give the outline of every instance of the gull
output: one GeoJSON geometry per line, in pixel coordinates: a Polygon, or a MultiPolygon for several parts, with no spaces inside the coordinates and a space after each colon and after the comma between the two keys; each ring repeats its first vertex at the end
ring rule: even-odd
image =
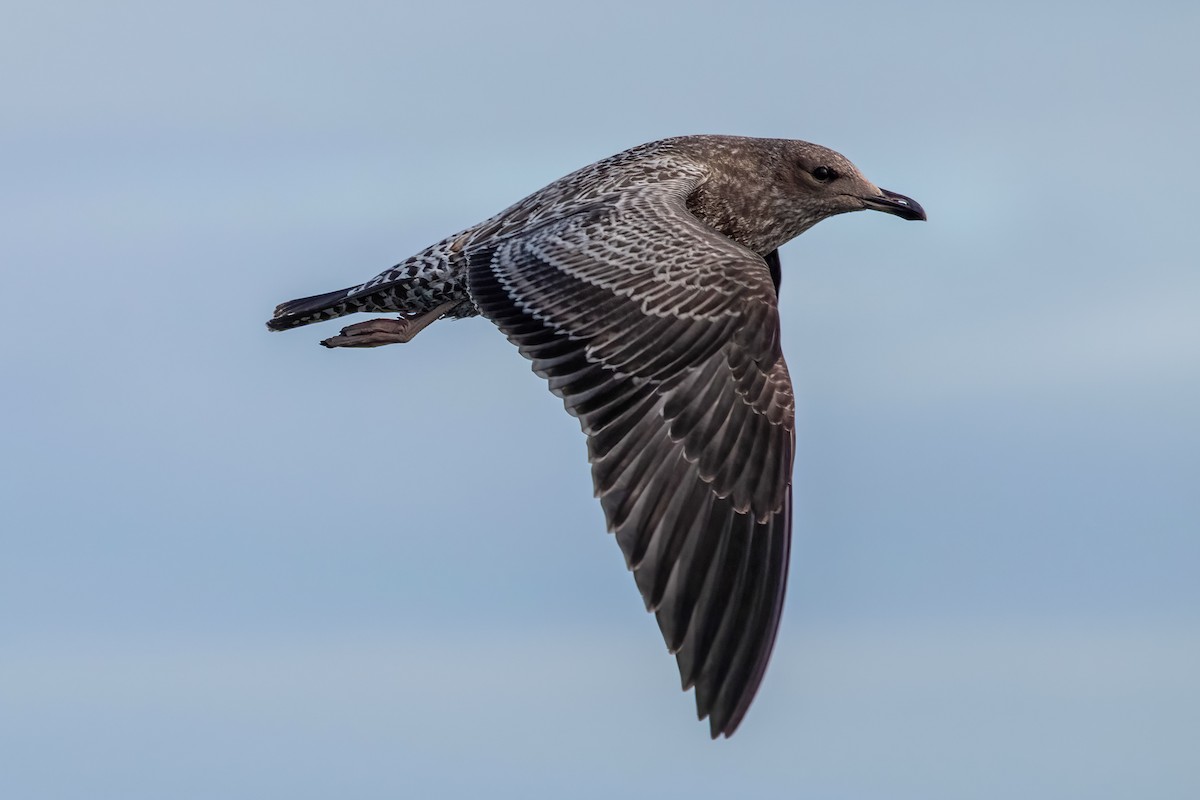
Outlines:
{"type": "Polygon", "coordinates": [[[596,495],[641,593],[678,665],[684,690],[694,687],[699,719],[708,718],[712,738],[736,731],[762,681],[778,630],[785,593],[792,518],[792,474],[795,446],[793,389],[781,349],[778,292],[782,276],[778,248],[825,218],[852,211],[878,210],[909,220],[926,220],[924,209],[909,197],[876,187],[842,154],[804,141],[721,136],[683,136],[644,144],[572,172],[481,223],[453,234],[358,286],[280,304],[266,326],[276,332],[360,312],[399,314],[350,325],[321,343],[329,348],[372,347],[407,342],[435,321],[482,315],[494,323],[532,364],[585,433],[596,495]]]}

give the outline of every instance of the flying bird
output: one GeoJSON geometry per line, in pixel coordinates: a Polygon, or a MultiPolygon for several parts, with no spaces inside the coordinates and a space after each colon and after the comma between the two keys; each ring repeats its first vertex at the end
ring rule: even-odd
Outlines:
{"type": "Polygon", "coordinates": [[[761,682],[778,629],[785,591],[791,531],[794,394],[779,340],[780,246],[827,217],[867,208],[909,220],[926,220],[924,209],[909,197],[879,188],[838,152],[804,141],[718,136],[684,136],[647,143],[589,165],[546,186],[486,221],[453,234],[358,286],[280,304],[267,327],[279,331],[361,312],[399,314],[351,325],[321,343],[328,348],[369,347],[408,342],[433,321],[482,315],[498,326],[578,420],[587,439],[595,491],[648,609],[655,614],[668,648],[676,656],[684,690],[694,687],[699,719],[708,717],[712,738],[735,732],[761,682]]]}

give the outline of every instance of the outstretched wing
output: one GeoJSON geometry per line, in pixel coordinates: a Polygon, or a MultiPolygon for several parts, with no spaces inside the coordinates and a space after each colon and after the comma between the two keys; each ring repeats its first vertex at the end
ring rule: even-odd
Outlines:
{"type": "Polygon", "coordinates": [[[709,717],[712,736],[733,734],[760,684],[775,638],[784,597],[791,522],[791,476],[794,448],[792,388],[780,347],[775,287],[765,259],[705,226],[687,211],[682,193],[642,192],[588,208],[470,253],[469,291],[478,308],[508,336],[579,421],[587,437],[595,489],[648,608],[655,613],[669,650],[676,654],[684,689],[695,687],[699,718],[709,717]]]}

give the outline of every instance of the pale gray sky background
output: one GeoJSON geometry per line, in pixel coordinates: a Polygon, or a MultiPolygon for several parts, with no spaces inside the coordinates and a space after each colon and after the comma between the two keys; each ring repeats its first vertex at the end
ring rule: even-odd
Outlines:
{"type": "Polygon", "coordinates": [[[189,4],[7,2],[0,27],[0,369],[0,504],[0,796],[7,798],[798,797],[841,799],[1198,798],[1200,790],[1200,278],[1195,241],[1200,7],[1193,3],[592,3],[216,2],[189,4]],[[513,348],[484,320],[437,324],[410,345],[356,353],[317,347],[338,323],[269,336],[262,325],[277,302],[355,283],[581,165],[651,138],[701,132],[805,138],[843,151],[876,182],[925,204],[927,225],[863,213],[827,221],[783,249],[783,335],[798,394],[797,504],[790,591],[778,648],[756,703],[734,739],[710,743],[592,501],[583,437],[513,348]]]}

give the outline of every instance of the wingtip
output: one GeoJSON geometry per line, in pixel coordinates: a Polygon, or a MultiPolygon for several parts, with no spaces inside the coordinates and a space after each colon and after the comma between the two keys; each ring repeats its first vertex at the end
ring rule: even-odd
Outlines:
{"type": "Polygon", "coordinates": [[[716,717],[709,716],[710,738],[715,741],[723,737],[727,739],[737,730],[737,723],[727,724],[722,725],[716,717]]]}
{"type": "Polygon", "coordinates": [[[716,740],[721,737],[728,738],[735,733],[741,722],[741,716],[730,716],[718,714],[718,709],[704,709],[697,706],[698,720],[708,719],[711,740],[716,740]]]}
{"type": "Polygon", "coordinates": [[[711,740],[716,741],[723,735],[728,736],[723,729],[719,726],[714,718],[710,717],[710,736],[711,740]]]}

